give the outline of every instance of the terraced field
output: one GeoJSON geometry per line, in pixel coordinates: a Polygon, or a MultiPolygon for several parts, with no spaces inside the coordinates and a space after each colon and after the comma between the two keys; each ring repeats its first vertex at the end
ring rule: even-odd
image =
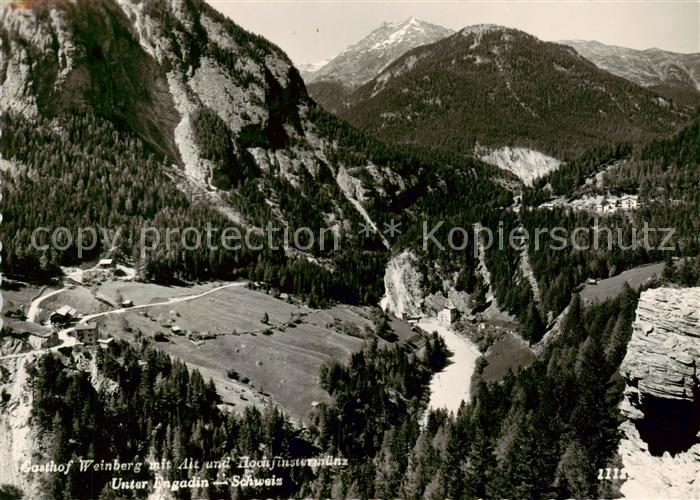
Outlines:
{"type": "Polygon", "coordinates": [[[121,300],[132,300],[135,305],[157,302],[161,302],[170,298],[191,295],[201,293],[213,287],[210,283],[191,286],[167,286],[150,283],[115,281],[106,282],[99,286],[97,290],[105,296],[116,302],[121,302],[121,300]]]}
{"type": "MultiPolygon", "coordinates": [[[[224,400],[238,409],[248,404],[263,404],[269,401],[279,403],[295,419],[306,420],[313,409],[312,403],[329,400],[328,395],[319,386],[319,372],[322,365],[330,359],[347,359],[352,352],[361,349],[364,340],[342,332],[351,323],[361,330],[372,325],[365,309],[342,306],[327,310],[313,310],[301,305],[291,304],[264,293],[241,287],[233,287],[214,292],[204,297],[174,304],[148,307],[99,318],[102,334],[134,341],[139,332],[160,349],[181,359],[202,371],[205,378],[213,378],[224,400]],[[170,328],[173,324],[189,332],[217,334],[216,338],[195,342],[184,336],[171,335],[170,328]],[[241,380],[250,379],[247,383],[233,381],[227,375],[227,370],[235,370],[241,380]],[[159,331],[167,336],[167,341],[156,343],[153,337],[159,331]],[[261,322],[266,313],[268,317],[268,323],[261,322]]],[[[411,330],[405,329],[399,333],[404,336],[411,330]]]]}
{"type": "MultiPolygon", "coordinates": [[[[117,281],[108,281],[93,287],[73,286],[55,290],[25,289],[13,293],[13,306],[25,305],[39,295],[47,295],[38,308],[37,320],[45,320],[51,311],[63,305],[75,307],[84,317],[83,321],[98,322],[102,338],[110,336],[134,342],[141,338],[201,371],[206,380],[213,379],[224,402],[237,411],[248,405],[280,404],[294,420],[307,421],[316,402],[328,401],[329,397],[319,386],[320,367],[330,359],[347,360],[351,353],[362,348],[367,330],[374,328],[370,308],[343,306],[322,310],[314,310],[290,300],[282,300],[265,293],[247,288],[245,283],[208,283],[188,287],[117,281]],[[124,300],[133,300],[134,308],[122,308],[119,304],[124,300]],[[175,326],[181,330],[181,335],[172,334],[175,326]]],[[[409,325],[397,320],[389,321],[395,340],[406,340],[415,336],[409,325]]]]}

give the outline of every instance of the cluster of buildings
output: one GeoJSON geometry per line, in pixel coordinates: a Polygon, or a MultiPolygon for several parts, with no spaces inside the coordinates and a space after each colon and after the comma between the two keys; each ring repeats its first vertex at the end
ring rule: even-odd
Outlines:
{"type": "Polygon", "coordinates": [[[614,213],[620,211],[633,211],[640,207],[638,195],[626,194],[619,196],[609,194],[607,195],[588,195],[569,201],[563,198],[558,198],[554,200],[543,203],[540,208],[553,208],[557,207],[568,206],[576,210],[583,210],[597,213],[606,214],[614,213]]]}
{"type": "MultiPolygon", "coordinates": [[[[77,323],[73,329],[75,337],[84,345],[93,346],[99,345],[105,347],[113,342],[113,337],[102,338],[99,329],[99,325],[95,322],[87,322],[83,323],[77,323]]],[[[64,305],[55,310],[50,316],[51,324],[63,326],[68,326],[81,318],[81,316],[76,309],[67,305],[64,305]]]]}
{"type": "Polygon", "coordinates": [[[185,337],[196,343],[204,340],[216,338],[216,334],[211,333],[207,331],[199,332],[186,329],[177,324],[177,319],[180,315],[176,310],[170,310],[168,314],[160,314],[157,316],[150,315],[147,311],[141,311],[141,316],[148,318],[152,321],[158,323],[165,331],[165,333],[159,331],[159,336],[164,337],[169,329],[170,335],[185,337]]]}
{"type": "MultiPolygon", "coordinates": [[[[438,322],[442,325],[447,327],[453,325],[459,318],[459,310],[449,301],[444,308],[437,313],[438,322]]],[[[413,315],[407,312],[401,313],[400,319],[410,324],[417,324],[423,317],[423,315],[413,315]]]]}

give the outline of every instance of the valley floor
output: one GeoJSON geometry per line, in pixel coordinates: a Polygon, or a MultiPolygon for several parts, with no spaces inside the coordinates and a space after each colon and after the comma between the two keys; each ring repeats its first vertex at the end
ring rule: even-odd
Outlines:
{"type": "MultiPolygon", "coordinates": [[[[340,305],[324,310],[312,309],[290,298],[286,300],[248,287],[246,282],[224,283],[204,283],[191,286],[167,286],[106,277],[103,281],[84,284],[71,278],[54,289],[30,287],[9,292],[5,310],[25,308],[28,321],[47,334],[53,330],[58,334],[58,345],[44,346],[45,337],[31,336],[35,345],[0,349],[0,361],[9,361],[81,344],[75,337],[75,325],[60,328],[50,324],[49,315],[64,304],[76,308],[80,315],[76,324],[97,323],[101,337],[137,342],[144,340],[202,372],[206,380],[213,379],[225,405],[232,411],[239,411],[248,406],[279,405],[293,420],[305,422],[316,405],[331,399],[318,383],[321,365],[332,359],[344,361],[364,345],[363,336],[372,329],[371,308],[340,305]],[[119,307],[125,301],[129,302],[129,307],[119,307]]],[[[409,325],[393,319],[390,324],[397,341],[408,341],[415,336],[409,325]]]]}

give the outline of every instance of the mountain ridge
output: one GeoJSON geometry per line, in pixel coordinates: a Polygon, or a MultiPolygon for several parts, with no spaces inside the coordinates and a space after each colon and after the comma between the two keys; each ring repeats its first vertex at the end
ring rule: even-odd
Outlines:
{"type": "Polygon", "coordinates": [[[598,68],[569,46],[542,41],[522,31],[495,25],[476,25],[467,27],[440,41],[413,49],[388,66],[379,76],[356,90],[336,112],[352,124],[376,134],[383,140],[398,143],[429,144],[471,154],[475,146],[526,146],[563,159],[584,143],[644,140],[654,135],[676,130],[687,118],[687,111],[660,98],[654,93],[598,68]]]}
{"type": "Polygon", "coordinates": [[[353,88],[367,82],[397,58],[408,50],[444,38],[454,31],[412,17],[401,22],[392,23],[384,22],[365,37],[348,47],[308,77],[307,83],[323,81],[339,81],[349,88],[353,88]]]}
{"type": "Polygon", "coordinates": [[[678,101],[683,104],[694,105],[700,104],[700,53],[677,53],[657,48],[652,48],[640,50],[593,41],[583,40],[563,40],[559,42],[573,47],[584,57],[588,59],[599,67],[616,75],[627,79],[644,87],[652,89],[664,96],[678,101]]]}
{"type": "Polygon", "coordinates": [[[434,42],[452,34],[452,30],[411,17],[403,21],[394,23],[384,22],[365,37],[350,46],[312,73],[303,74],[310,95],[331,112],[336,112],[345,105],[346,97],[354,90],[379,74],[384,68],[406,52],[416,47],[434,42]]]}
{"type": "Polygon", "coordinates": [[[299,69],[300,74],[305,81],[312,75],[330,62],[331,58],[314,63],[300,63],[296,64],[298,71],[299,69]]]}
{"type": "MultiPolygon", "coordinates": [[[[36,10],[13,11],[7,6],[0,7],[1,26],[0,75],[6,75],[0,107],[11,112],[0,146],[11,167],[3,187],[5,212],[14,214],[12,224],[3,225],[3,257],[15,275],[38,272],[41,278],[60,272],[60,266],[75,264],[74,247],[47,255],[30,248],[26,229],[43,220],[47,224],[79,226],[88,208],[99,225],[123,224],[127,235],[117,253],[139,256],[138,228],[150,223],[165,231],[166,227],[203,224],[206,219],[248,230],[259,238],[267,224],[286,228],[292,236],[300,227],[334,232],[344,243],[343,252],[320,248],[318,240],[305,251],[286,247],[278,251],[226,253],[163,251],[136,263],[144,279],[171,280],[225,278],[241,274],[267,280],[281,289],[311,296],[318,304],[333,300],[377,303],[382,293],[381,276],[389,250],[379,234],[357,235],[362,224],[378,227],[394,218],[407,224],[427,208],[447,203],[435,194],[446,190],[448,178],[464,192],[461,213],[469,213],[471,204],[497,205],[507,193],[488,179],[498,171],[472,159],[389,147],[321,110],[309,97],[298,72],[281,48],[241,28],[199,0],[163,0],[149,4],[127,0],[95,0],[42,5],[36,10]],[[32,145],[32,129],[37,139],[50,145],[51,157],[47,162],[32,145]],[[67,202],[65,198],[81,201],[69,210],[46,210],[67,202]],[[78,187],[95,189],[92,206],[78,187]],[[43,204],[26,196],[29,192],[43,193],[43,204]],[[118,191],[113,199],[105,194],[107,188],[118,191]],[[46,178],[36,186],[37,172],[46,178]]],[[[92,255],[108,250],[97,246],[92,255]]]]}

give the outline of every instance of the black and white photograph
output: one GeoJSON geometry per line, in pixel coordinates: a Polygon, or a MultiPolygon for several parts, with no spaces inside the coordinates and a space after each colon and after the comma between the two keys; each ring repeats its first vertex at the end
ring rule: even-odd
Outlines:
{"type": "Polygon", "coordinates": [[[569,499],[700,500],[700,0],[0,0],[0,500],[485,499],[569,499]]]}

